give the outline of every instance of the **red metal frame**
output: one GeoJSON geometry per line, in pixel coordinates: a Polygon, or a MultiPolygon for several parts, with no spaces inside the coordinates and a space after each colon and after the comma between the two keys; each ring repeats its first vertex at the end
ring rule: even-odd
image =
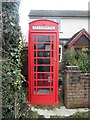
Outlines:
{"type": "Polygon", "coordinates": [[[29,22],[29,27],[28,44],[28,103],[31,104],[57,104],[58,102],[58,63],[59,45],[58,28],[58,23],[55,22],[50,20],[37,20],[30,23],[29,22]],[[45,41],[42,41],[42,38],[45,39],[45,41]],[[47,39],[47,42],[46,40],[47,39]],[[42,55],[44,56],[41,56],[42,55]]]}

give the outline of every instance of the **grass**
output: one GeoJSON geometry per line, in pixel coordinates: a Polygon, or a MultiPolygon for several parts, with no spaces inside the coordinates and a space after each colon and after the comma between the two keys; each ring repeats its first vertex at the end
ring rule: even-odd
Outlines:
{"type": "Polygon", "coordinates": [[[83,119],[83,118],[87,119],[85,120],[90,119],[90,112],[77,112],[71,116],[67,117],[62,116],[64,117],[58,116],[52,116],[49,118],[54,118],[58,120],[69,120],[69,118],[75,119],[73,118],[80,119],[78,118],[83,119]]]}
{"type": "Polygon", "coordinates": [[[90,112],[78,112],[74,114],[73,117],[78,118],[90,118],[90,112]]]}
{"type": "Polygon", "coordinates": [[[32,112],[31,114],[32,118],[38,118],[38,113],[36,112],[32,112]]]}

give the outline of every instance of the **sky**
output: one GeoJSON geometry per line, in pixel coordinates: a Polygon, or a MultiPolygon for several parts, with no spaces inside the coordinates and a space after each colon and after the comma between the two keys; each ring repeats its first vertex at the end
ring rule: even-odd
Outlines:
{"type": "Polygon", "coordinates": [[[21,0],[20,6],[19,8],[20,20],[20,24],[24,38],[27,40],[28,33],[28,29],[29,17],[28,17],[30,10],[88,10],[88,3],[90,0],[21,0]]]}

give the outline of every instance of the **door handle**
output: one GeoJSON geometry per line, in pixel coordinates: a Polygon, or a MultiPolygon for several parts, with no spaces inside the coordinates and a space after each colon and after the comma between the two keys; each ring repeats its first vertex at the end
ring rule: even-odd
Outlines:
{"type": "Polygon", "coordinates": [[[54,59],[54,63],[56,63],[56,59],[54,59]]]}

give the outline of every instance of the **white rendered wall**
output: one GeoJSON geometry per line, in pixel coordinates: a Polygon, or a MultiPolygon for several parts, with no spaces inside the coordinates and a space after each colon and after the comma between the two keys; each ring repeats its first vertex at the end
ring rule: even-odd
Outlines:
{"type": "Polygon", "coordinates": [[[69,18],[67,19],[61,19],[61,31],[59,36],[61,37],[59,38],[70,38],[76,33],[82,29],[84,28],[87,32],[88,30],[88,18],[78,18],[74,19],[70,18],[72,19],[69,18]]]}

